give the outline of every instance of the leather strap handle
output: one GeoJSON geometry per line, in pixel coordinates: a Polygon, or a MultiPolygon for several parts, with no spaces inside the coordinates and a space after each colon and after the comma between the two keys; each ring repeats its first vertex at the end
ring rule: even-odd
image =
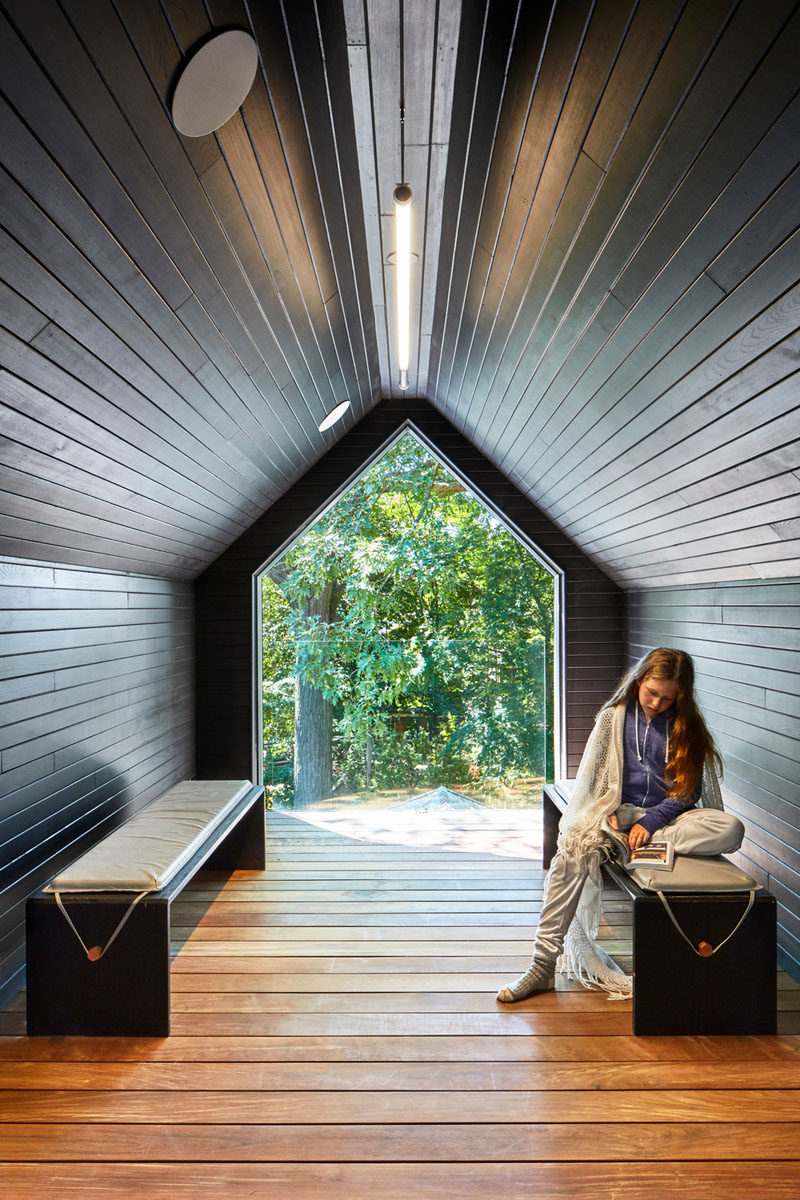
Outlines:
{"type": "Polygon", "coordinates": [[[58,891],[54,892],[56,903],[79,942],[89,960],[93,962],[99,961],[110,947],[122,929],[140,900],[150,892],[149,888],[136,896],[126,910],[122,918],[104,947],[95,946],[88,948],[83,940],[65,906],[58,891]]]}
{"type": "Polygon", "coordinates": [[[671,921],[682,938],[690,947],[695,954],[701,957],[710,957],[725,945],[736,933],[748,915],[753,905],[755,897],[755,889],[750,890],[748,903],[742,915],[733,929],[717,946],[712,948],[708,942],[703,941],[696,946],[685,933],[678,922],[667,900],[663,891],[656,889],[659,897],[671,921]]]}

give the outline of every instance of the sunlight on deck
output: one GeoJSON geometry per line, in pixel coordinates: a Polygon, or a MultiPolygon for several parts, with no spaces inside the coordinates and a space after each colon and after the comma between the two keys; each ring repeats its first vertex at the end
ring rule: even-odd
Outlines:
{"type": "Polygon", "coordinates": [[[327,831],[368,843],[438,848],[447,851],[489,854],[541,862],[542,848],[542,828],[541,805],[523,809],[480,809],[450,810],[439,808],[427,810],[369,809],[349,810],[316,808],[312,810],[293,811],[290,815],[298,820],[327,831]]]}

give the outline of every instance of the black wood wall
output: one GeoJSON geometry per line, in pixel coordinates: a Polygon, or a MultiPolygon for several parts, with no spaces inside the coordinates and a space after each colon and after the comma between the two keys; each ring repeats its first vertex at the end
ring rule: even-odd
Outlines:
{"type": "Polygon", "coordinates": [[[193,585],[145,577],[0,558],[0,1001],[20,987],[24,953],[24,898],[101,836],[171,783],[194,774],[193,719],[193,585]]]}
{"type": "Polygon", "coordinates": [[[199,777],[218,778],[249,776],[252,769],[252,577],[265,560],[308,523],[321,506],[344,487],[407,420],[500,512],[564,571],[564,616],[566,636],[566,744],[568,773],[575,773],[595,713],[609,694],[624,667],[624,621],[622,592],[592,562],[440,414],[424,401],[401,398],[380,403],[198,579],[196,587],[197,623],[197,770],[199,777]]]}
{"type": "Polygon", "coordinates": [[[723,757],[725,805],[745,822],[747,833],[739,863],[775,894],[779,904],[781,958],[784,966],[800,979],[800,638],[800,580],[775,580],[655,589],[627,593],[631,661],[657,645],[674,645],[693,654],[698,672],[698,696],[723,757]]]}

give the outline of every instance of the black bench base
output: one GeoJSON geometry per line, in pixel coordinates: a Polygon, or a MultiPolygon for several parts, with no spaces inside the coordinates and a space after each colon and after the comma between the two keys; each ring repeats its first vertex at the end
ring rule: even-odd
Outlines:
{"type": "MultiPolygon", "coordinates": [[[[777,1030],[777,914],[775,897],[763,888],[757,892],[751,912],[728,943],[707,959],[694,953],[676,930],[657,895],[640,887],[624,868],[610,861],[604,868],[606,875],[631,899],[633,920],[633,1034],[638,1035],[738,1035],[775,1034],[777,1030]]],[[[748,902],[748,893],[673,893],[666,897],[680,926],[695,945],[703,940],[716,947],[734,928],[748,902]]],[[[567,799],[553,784],[544,788],[544,864],[547,868],[555,852],[558,823],[567,799]]]]}
{"type": "MultiPolygon", "coordinates": [[[[26,975],[27,1029],[28,1035],[167,1036],[170,1030],[170,904],[202,867],[219,870],[265,869],[265,824],[263,788],[254,787],[209,835],[208,840],[164,888],[140,900],[108,952],[96,962],[90,962],[51,894],[41,891],[28,899],[26,907],[26,975]]],[[[61,896],[86,945],[105,945],[133,899],[130,893],[66,893],[61,896]]]]}
{"type": "MultiPolygon", "coordinates": [[[[90,962],[52,897],[36,895],[27,902],[26,935],[27,943],[26,976],[27,1029],[28,1035],[167,1036],[170,1029],[170,918],[168,902],[155,896],[141,900],[113,945],[99,962],[90,962]]],[[[84,894],[62,897],[71,917],[87,945],[105,945],[131,902],[130,894],[84,894]]]]}
{"type": "MultiPolygon", "coordinates": [[[[633,1032],[637,1035],[740,1035],[775,1034],[777,1025],[777,917],[775,897],[762,888],[757,892],[752,909],[734,936],[711,957],[698,956],[681,938],[656,894],[641,888],[622,867],[610,862],[604,871],[631,900],[633,920],[633,1032]]],[[[749,901],[748,893],[671,893],[667,898],[675,918],[694,946],[703,940],[716,947],[733,931],[749,901]]]]}

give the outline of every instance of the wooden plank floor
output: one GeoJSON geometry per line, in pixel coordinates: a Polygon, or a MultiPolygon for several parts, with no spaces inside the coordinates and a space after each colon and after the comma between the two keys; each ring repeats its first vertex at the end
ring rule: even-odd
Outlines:
{"type": "MultiPolygon", "coordinates": [[[[318,826],[277,812],[268,815],[269,869],[198,881],[174,909],[173,1034],[169,1039],[25,1038],[23,996],[0,1019],[0,1196],[5,1200],[195,1197],[198,1191],[232,1200],[265,1196],[288,1200],[436,1200],[496,1198],[670,1200],[796,1199],[800,1192],[800,988],[782,976],[778,1037],[633,1038],[630,1005],[559,981],[558,991],[509,1008],[494,1001],[495,989],[527,964],[544,878],[520,813],[498,818],[482,834],[473,815],[441,837],[443,825],[372,830],[339,816],[318,826]]],[[[631,950],[627,904],[611,892],[603,935],[608,949],[624,963],[631,950]]]]}

